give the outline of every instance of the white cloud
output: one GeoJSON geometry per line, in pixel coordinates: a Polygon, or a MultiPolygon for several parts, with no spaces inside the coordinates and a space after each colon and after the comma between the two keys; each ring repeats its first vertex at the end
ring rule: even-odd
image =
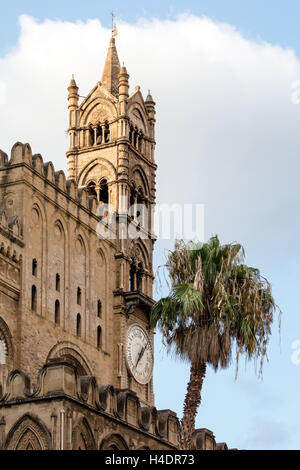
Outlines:
{"type": "MultiPolygon", "coordinates": [[[[300,79],[300,62],[293,51],[265,43],[247,40],[231,26],[206,19],[184,14],[175,21],[143,20],[134,25],[119,23],[117,44],[120,60],[124,60],[130,75],[131,89],[138,83],[145,95],[149,87],[157,104],[157,161],[159,165],[157,185],[158,199],[162,202],[204,203],[206,215],[206,236],[217,232],[223,241],[240,240],[246,247],[250,262],[263,266],[269,278],[281,273],[283,261],[287,274],[289,261],[299,259],[299,213],[300,105],[292,105],[293,83],[300,79]]],[[[24,14],[20,19],[21,31],[18,43],[10,53],[0,59],[0,81],[5,84],[5,98],[0,107],[0,148],[8,152],[16,140],[30,142],[34,153],[42,153],[44,160],[53,160],[57,169],[66,169],[65,152],[68,144],[65,132],[68,120],[67,105],[67,87],[73,72],[80,88],[80,95],[86,95],[101,77],[110,34],[97,20],[73,23],[47,20],[41,23],[24,14]]],[[[295,306],[298,289],[295,278],[289,280],[289,291],[295,294],[295,306]]],[[[280,440],[282,430],[279,422],[276,432],[280,440]]],[[[288,299],[292,306],[291,295],[288,299]]]]}
{"type": "MultiPolygon", "coordinates": [[[[125,61],[131,77],[131,85],[140,84],[145,94],[150,87],[157,103],[157,125],[158,197],[163,202],[178,202],[179,198],[186,202],[205,203],[207,236],[216,231],[227,240],[237,239],[267,255],[265,244],[273,240],[272,248],[295,235],[295,220],[299,199],[298,184],[300,141],[298,132],[300,107],[291,104],[292,83],[300,77],[300,63],[292,51],[265,43],[258,43],[244,39],[240,33],[228,25],[215,23],[209,19],[184,14],[175,21],[142,20],[135,25],[120,23],[117,43],[120,59],[125,61]],[[169,184],[162,184],[165,178],[169,184]]],[[[109,31],[102,27],[98,20],[74,23],[48,20],[41,23],[24,14],[20,17],[21,31],[18,44],[11,52],[0,60],[0,80],[6,83],[6,104],[1,107],[0,124],[1,134],[0,145],[6,151],[18,140],[30,142],[34,151],[53,161],[57,168],[65,168],[67,113],[66,88],[74,72],[82,95],[86,95],[101,76],[109,38],[109,31]]]]}

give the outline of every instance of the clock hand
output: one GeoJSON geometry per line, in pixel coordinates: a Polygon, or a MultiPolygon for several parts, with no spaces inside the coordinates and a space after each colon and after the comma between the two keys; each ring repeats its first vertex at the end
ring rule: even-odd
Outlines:
{"type": "Polygon", "coordinates": [[[136,368],[143,355],[145,351],[146,347],[145,345],[141,350],[138,356],[138,358],[135,366],[136,368]]]}

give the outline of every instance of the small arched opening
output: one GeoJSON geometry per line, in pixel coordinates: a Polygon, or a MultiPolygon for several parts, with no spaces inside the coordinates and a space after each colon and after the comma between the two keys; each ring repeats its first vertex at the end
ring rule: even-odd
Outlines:
{"type": "Polygon", "coordinates": [[[32,261],[32,274],[33,276],[37,276],[37,260],[34,258],[32,261]]]}
{"type": "Polygon", "coordinates": [[[36,312],[37,308],[37,289],[35,285],[32,285],[31,292],[31,310],[35,312],[36,312]]]}
{"type": "Polygon", "coordinates": [[[102,305],[101,300],[98,299],[97,304],[97,314],[98,318],[101,318],[102,314],[102,305]]]}
{"type": "Polygon", "coordinates": [[[60,276],[57,272],[56,277],[56,291],[60,292],[60,276]]]}
{"type": "Polygon", "coordinates": [[[59,300],[56,300],[55,303],[55,323],[56,325],[60,325],[60,304],[59,300]]]}
{"type": "Polygon", "coordinates": [[[102,331],[101,326],[98,326],[97,329],[97,348],[100,349],[101,349],[102,343],[102,331]]]}
{"type": "Polygon", "coordinates": [[[81,305],[81,289],[79,286],[77,289],[77,304],[80,305],[81,305]]]}
{"type": "Polygon", "coordinates": [[[82,332],[81,321],[81,316],[78,312],[76,320],[76,335],[77,337],[81,337],[82,332]]]}

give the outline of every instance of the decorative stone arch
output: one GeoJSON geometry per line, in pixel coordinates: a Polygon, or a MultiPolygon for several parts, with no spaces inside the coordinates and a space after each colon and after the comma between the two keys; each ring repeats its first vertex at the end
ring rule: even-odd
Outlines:
{"type": "Polygon", "coordinates": [[[133,258],[137,263],[142,262],[144,270],[145,269],[150,269],[150,259],[148,251],[144,243],[141,239],[137,239],[139,240],[134,240],[131,242],[130,251],[129,249],[130,258],[133,258]]]}
{"type": "Polygon", "coordinates": [[[83,168],[79,174],[78,179],[78,186],[85,186],[89,180],[93,179],[98,183],[100,179],[107,178],[108,183],[115,180],[117,175],[116,170],[113,164],[108,160],[101,157],[98,157],[87,163],[83,168]],[[97,165],[99,168],[99,175],[97,175],[97,165]],[[93,177],[89,176],[93,171],[93,177]],[[104,170],[100,168],[103,166],[104,170]]]}
{"type": "Polygon", "coordinates": [[[88,126],[90,124],[95,124],[99,122],[111,121],[116,119],[118,115],[116,107],[112,101],[102,97],[96,96],[93,100],[88,103],[85,109],[84,108],[80,117],[79,124],[80,127],[84,126],[88,126]],[[99,110],[96,109],[99,108],[99,110]]]}
{"type": "Polygon", "coordinates": [[[100,445],[100,450],[129,450],[129,448],[126,442],[125,438],[123,438],[120,434],[112,433],[111,433],[103,439],[100,445]]]}
{"type": "Polygon", "coordinates": [[[149,136],[149,130],[147,122],[147,116],[146,112],[144,108],[141,104],[136,101],[134,101],[129,105],[128,114],[131,120],[134,127],[141,127],[139,121],[141,121],[143,129],[142,129],[145,134],[149,136]],[[135,114],[137,114],[136,118],[135,119],[135,114]]]}
{"type": "Polygon", "coordinates": [[[78,424],[74,426],[72,437],[72,450],[96,450],[97,448],[94,436],[90,426],[87,419],[85,417],[80,420],[78,424]]]}
{"type": "Polygon", "coordinates": [[[74,364],[77,370],[79,376],[92,376],[94,375],[92,367],[89,361],[82,351],[78,346],[73,343],[69,342],[57,342],[48,354],[47,359],[47,363],[51,359],[59,357],[68,360],[74,364]]]}
{"type": "Polygon", "coordinates": [[[68,237],[68,226],[62,214],[58,215],[60,216],[58,218],[56,213],[51,217],[50,222],[51,229],[57,225],[58,225],[63,235],[63,240],[64,238],[65,243],[67,243],[68,237]]]}
{"type": "Polygon", "coordinates": [[[74,235],[74,245],[78,254],[83,254],[87,259],[88,255],[88,244],[86,238],[84,234],[80,229],[78,231],[76,228],[74,235]],[[81,244],[81,249],[80,247],[81,244]]]}
{"type": "Polygon", "coordinates": [[[7,450],[51,450],[51,435],[46,426],[37,416],[27,413],[20,418],[12,427],[9,432],[4,447],[7,450]]]}
{"type": "Polygon", "coordinates": [[[1,369],[1,365],[6,365],[8,369],[13,368],[14,350],[12,336],[11,334],[8,326],[2,317],[0,317],[0,367],[1,369]]]}
{"type": "Polygon", "coordinates": [[[137,191],[140,187],[143,191],[144,196],[149,197],[150,197],[150,190],[148,180],[144,170],[140,165],[136,165],[131,169],[130,173],[131,175],[130,179],[135,185],[137,191]]]}
{"type": "Polygon", "coordinates": [[[46,213],[43,201],[38,195],[34,195],[33,198],[33,202],[31,207],[31,211],[36,210],[38,213],[41,220],[41,222],[43,229],[45,229],[47,221],[47,213],[46,213]]]}

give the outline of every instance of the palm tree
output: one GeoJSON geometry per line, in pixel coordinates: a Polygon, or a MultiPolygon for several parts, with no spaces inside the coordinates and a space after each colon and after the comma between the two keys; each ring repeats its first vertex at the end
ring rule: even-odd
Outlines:
{"type": "Polygon", "coordinates": [[[191,449],[197,409],[201,402],[201,391],[207,364],[211,365],[215,371],[221,368],[227,368],[231,362],[234,349],[237,375],[239,356],[243,353],[248,360],[253,359],[260,361],[259,374],[261,374],[276,305],[272,296],[270,283],[261,276],[259,270],[244,265],[244,248],[236,243],[221,245],[217,235],[204,244],[186,244],[182,241],[176,242],[174,250],[169,253],[166,265],[171,282],[171,290],[168,296],[159,300],[154,306],[151,313],[151,321],[152,327],[158,326],[169,351],[173,351],[181,358],[190,362],[190,377],[185,398],[183,416],[181,423],[181,448],[191,449]]]}

